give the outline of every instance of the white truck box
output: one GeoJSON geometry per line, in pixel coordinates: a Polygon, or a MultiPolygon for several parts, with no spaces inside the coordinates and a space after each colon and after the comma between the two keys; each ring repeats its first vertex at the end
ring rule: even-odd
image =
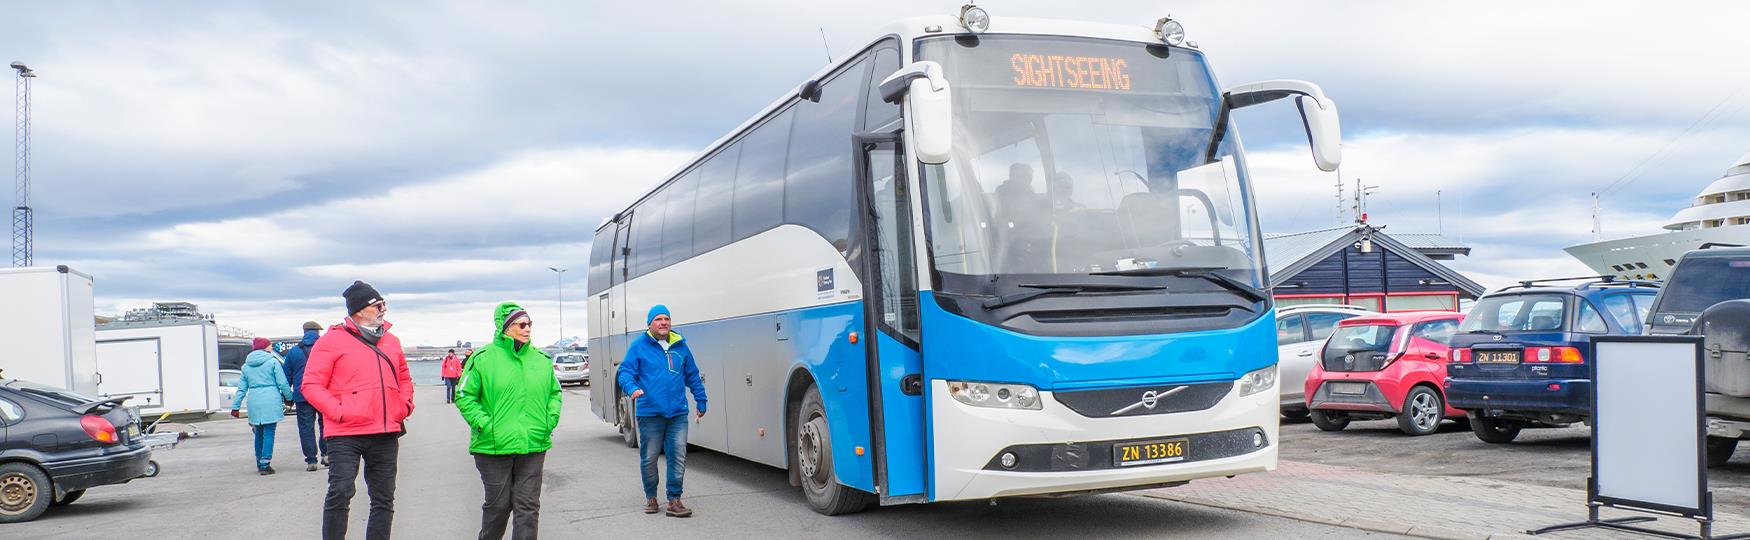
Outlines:
{"type": "Polygon", "coordinates": [[[4,376],[67,389],[90,396],[98,394],[95,342],[95,324],[92,276],[62,266],[50,267],[0,268],[0,344],[5,347],[5,354],[0,356],[0,372],[4,376]]]}
{"type": "Polygon", "coordinates": [[[99,325],[96,334],[96,348],[99,379],[98,390],[102,397],[131,396],[130,406],[139,406],[144,413],[212,413],[220,407],[219,387],[218,330],[214,322],[202,320],[168,320],[139,322],[118,322],[99,325]]]}

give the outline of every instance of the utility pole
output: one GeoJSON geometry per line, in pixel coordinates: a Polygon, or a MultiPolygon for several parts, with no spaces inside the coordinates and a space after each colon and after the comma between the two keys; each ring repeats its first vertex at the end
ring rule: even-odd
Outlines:
{"type": "Polygon", "coordinates": [[[565,334],[563,322],[563,273],[569,269],[553,267],[548,267],[548,269],[555,272],[558,276],[559,324],[559,340],[562,341],[568,337],[565,334]]]}
{"type": "Polygon", "coordinates": [[[1367,219],[1366,197],[1379,189],[1379,186],[1364,186],[1358,177],[1355,181],[1356,187],[1354,195],[1353,209],[1356,217],[1355,222],[1361,224],[1366,223],[1367,219]]]}
{"type": "Polygon", "coordinates": [[[14,267],[30,267],[33,263],[33,218],[29,200],[30,185],[29,176],[30,141],[30,98],[31,82],[37,75],[22,62],[14,62],[9,66],[16,70],[15,91],[16,102],[15,121],[16,150],[15,154],[16,176],[16,193],[12,224],[12,263],[14,267]]]}
{"type": "Polygon", "coordinates": [[[1335,183],[1336,193],[1336,222],[1338,226],[1342,226],[1345,222],[1344,193],[1344,189],[1339,165],[1337,169],[1337,179],[1335,183]]]}
{"type": "Polygon", "coordinates": [[[1592,199],[1593,204],[1592,215],[1592,238],[1593,242],[1601,241],[1601,235],[1600,198],[1598,192],[1592,192],[1592,199]]]}

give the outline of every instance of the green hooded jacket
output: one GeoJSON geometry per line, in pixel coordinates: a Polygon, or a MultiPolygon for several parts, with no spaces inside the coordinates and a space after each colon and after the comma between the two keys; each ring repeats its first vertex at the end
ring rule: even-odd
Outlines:
{"type": "Polygon", "coordinates": [[[497,455],[544,452],[552,447],[551,433],[559,422],[562,399],[552,360],[532,344],[523,346],[520,352],[515,349],[515,342],[503,332],[505,320],[511,313],[523,309],[515,303],[505,301],[495,309],[494,341],[488,346],[477,350],[463,372],[455,402],[464,419],[471,429],[469,453],[497,455]]]}

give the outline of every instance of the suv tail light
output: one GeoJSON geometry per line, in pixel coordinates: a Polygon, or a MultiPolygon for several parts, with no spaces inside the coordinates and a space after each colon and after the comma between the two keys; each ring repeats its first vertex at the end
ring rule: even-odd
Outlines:
{"type": "Polygon", "coordinates": [[[1554,363],[1575,364],[1585,362],[1579,350],[1574,347],[1529,347],[1525,349],[1523,363],[1554,363]]]}
{"type": "Polygon", "coordinates": [[[1469,348],[1458,348],[1452,350],[1449,357],[1453,362],[1469,364],[1473,362],[1472,355],[1472,350],[1469,348]]]}
{"type": "Polygon", "coordinates": [[[81,427],[88,435],[98,442],[106,444],[116,444],[120,442],[116,429],[112,423],[103,417],[92,415],[83,415],[80,420],[81,427]]]}

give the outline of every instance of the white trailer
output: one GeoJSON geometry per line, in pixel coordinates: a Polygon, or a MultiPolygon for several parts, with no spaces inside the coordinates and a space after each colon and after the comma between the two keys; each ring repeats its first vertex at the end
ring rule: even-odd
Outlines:
{"type": "Polygon", "coordinates": [[[95,324],[92,276],[61,266],[51,267],[0,268],[0,342],[7,349],[0,356],[0,375],[67,389],[86,395],[98,394],[95,343],[95,324]]]}
{"type": "Polygon", "coordinates": [[[138,406],[146,413],[164,412],[206,414],[220,408],[219,381],[218,328],[213,322],[204,320],[165,320],[157,321],[108,323],[97,327],[96,349],[99,378],[98,391],[102,397],[131,396],[130,405],[138,406]]]}

